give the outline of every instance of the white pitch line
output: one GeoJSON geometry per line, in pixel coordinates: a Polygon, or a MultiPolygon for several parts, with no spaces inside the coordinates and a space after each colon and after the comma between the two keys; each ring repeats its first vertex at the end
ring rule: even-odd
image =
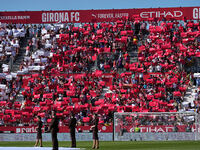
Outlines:
{"type": "MultiPolygon", "coordinates": [[[[0,150],[52,150],[52,147],[0,147],[0,150]]],[[[59,150],[85,150],[81,148],[82,149],[78,148],[69,148],[59,147],[59,150]]]]}

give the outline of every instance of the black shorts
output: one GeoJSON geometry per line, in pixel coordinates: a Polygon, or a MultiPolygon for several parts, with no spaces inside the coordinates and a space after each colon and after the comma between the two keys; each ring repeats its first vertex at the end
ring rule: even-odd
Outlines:
{"type": "Polygon", "coordinates": [[[41,132],[37,132],[37,139],[42,139],[42,133],[41,132]]]}
{"type": "Polygon", "coordinates": [[[98,136],[98,131],[93,131],[93,140],[98,140],[99,139],[98,136]]]}

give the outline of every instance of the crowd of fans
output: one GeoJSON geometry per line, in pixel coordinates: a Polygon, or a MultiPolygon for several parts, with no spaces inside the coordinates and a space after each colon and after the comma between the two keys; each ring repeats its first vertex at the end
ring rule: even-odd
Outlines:
{"type": "Polygon", "coordinates": [[[162,116],[161,116],[158,114],[147,114],[149,115],[143,114],[127,114],[129,115],[117,116],[116,115],[117,121],[118,123],[115,124],[120,125],[122,122],[124,126],[138,126],[136,125],[145,126],[162,126],[167,126],[184,125],[188,125],[186,124],[194,125],[195,121],[195,116],[192,114],[166,114],[162,116]]]}
{"type": "Polygon", "coordinates": [[[3,63],[7,63],[11,61],[13,62],[16,58],[17,54],[18,56],[20,46],[22,45],[22,41],[25,36],[26,32],[25,26],[18,24],[14,25],[10,24],[1,24],[0,27],[0,57],[1,65],[0,67],[3,67],[4,71],[9,71],[10,67],[9,69],[6,65],[2,66],[3,63]]]}
{"type": "Polygon", "coordinates": [[[136,132],[134,133],[143,132],[164,132],[162,131],[169,132],[195,132],[195,115],[193,114],[165,114],[161,116],[162,115],[156,114],[128,114],[120,115],[120,114],[115,116],[115,132],[118,133],[119,136],[124,136],[122,135],[126,132],[136,132]]]}
{"type": "MultiPolygon", "coordinates": [[[[10,94],[10,98],[7,97],[1,98],[0,105],[1,109],[0,116],[1,123],[5,125],[34,124],[36,120],[33,116],[40,115],[45,123],[50,122],[50,110],[56,110],[58,115],[61,119],[60,124],[66,124],[69,120],[69,115],[73,110],[80,125],[89,125],[91,114],[95,112],[100,115],[100,123],[111,124],[114,112],[175,112],[183,110],[182,104],[185,93],[190,82],[190,76],[185,72],[184,68],[190,58],[200,54],[199,50],[200,46],[198,39],[200,35],[200,22],[186,21],[183,24],[177,20],[163,21],[158,21],[154,20],[147,22],[135,20],[121,20],[113,23],[82,23],[77,26],[74,24],[61,24],[41,26],[31,26],[26,29],[26,34],[29,38],[25,56],[17,75],[13,75],[11,80],[2,79],[0,82],[8,87],[4,92],[10,94]],[[22,93],[24,100],[23,102],[16,101],[15,95],[19,92],[20,88],[24,89],[22,93]],[[133,53],[137,53],[138,58],[138,62],[132,62],[133,53]],[[110,75],[111,83],[105,80],[106,73],[110,75]],[[25,79],[28,73],[31,76],[25,79]],[[109,89],[104,93],[106,87],[109,89]]],[[[15,44],[17,40],[10,40],[15,44]]],[[[20,29],[25,30],[22,25],[20,29]]],[[[196,105],[193,110],[197,109],[196,105]]]]}

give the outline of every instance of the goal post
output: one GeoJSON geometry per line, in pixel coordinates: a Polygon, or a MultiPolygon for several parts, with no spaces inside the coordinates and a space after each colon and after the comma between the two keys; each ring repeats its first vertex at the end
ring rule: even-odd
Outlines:
{"type": "Polygon", "coordinates": [[[179,140],[200,140],[200,115],[194,112],[127,112],[123,113],[114,113],[114,129],[113,134],[114,141],[156,141],[179,140]]]}

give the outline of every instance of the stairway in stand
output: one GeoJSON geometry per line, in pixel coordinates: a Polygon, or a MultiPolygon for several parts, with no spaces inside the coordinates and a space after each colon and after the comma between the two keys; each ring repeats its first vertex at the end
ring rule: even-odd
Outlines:
{"type": "Polygon", "coordinates": [[[190,102],[193,107],[194,105],[195,95],[194,97],[195,90],[196,90],[198,89],[194,86],[190,87],[189,86],[184,97],[184,100],[182,104],[185,106],[189,106],[188,105],[190,102]]]}
{"type": "Polygon", "coordinates": [[[11,70],[11,72],[17,72],[18,71],[21,64],[24,58],[26,50],[27,43],[29,39],[30,38],[25,38],[22,40],[22,44],[21,47],[19,51],[19,53],[16,58],[13,64],[13,66],[11,70]]]}

